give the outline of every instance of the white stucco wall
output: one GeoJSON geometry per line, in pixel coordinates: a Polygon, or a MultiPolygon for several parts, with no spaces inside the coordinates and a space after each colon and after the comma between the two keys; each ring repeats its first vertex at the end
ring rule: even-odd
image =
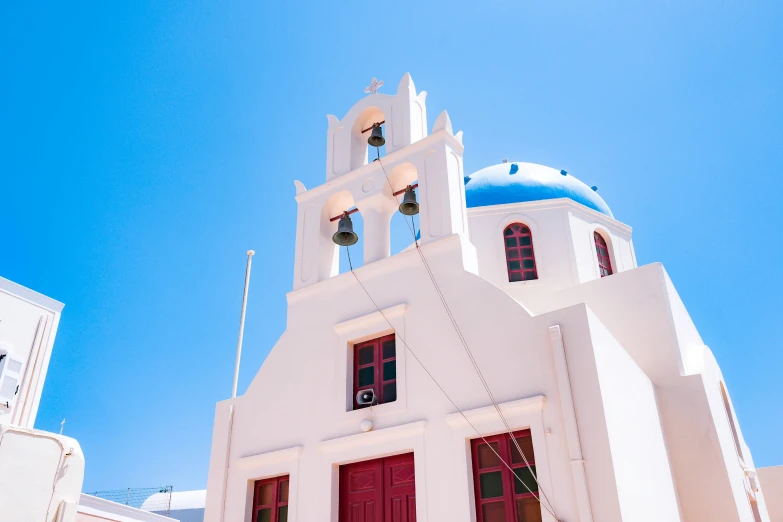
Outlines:
{"type": "Polygon", "coordinates": [[[0,515],[0,519],[17,522],[74,522],[84,473],[84,457],[77,441],[71,438],[37,430],[12,426],[0,426],[0,515]]]}
{"type": "Polygon", "coordinates": [[[650,380],[594,314],[589,311],[592,341],[594,348],[596,370],[598,374],[612,462],[617,484],[622,520],[657,522],[680,520],[675,489],[661,426],[654,387],[650,380]]]}
{"type": "MultiPolygon", "coordinates": [[[[720,394],[720,370],[711,353],[706,347],[666,272],[660,264],[652,264],[527,300],[525,304],[534,312],[541,312],[580,302],[587,304],[654,385],[683,520],[752,521],[753,517],[748,498],[746,475],[736,456],[733,439],[720,394]]],[[[752,456],[738,429],[741,443],[748,458],[744,465],[752,467],[752,456]]],[[[754,494],[761,508],[763,521],[764,496],[754,494]]]]}
{"type": "Polygon", "coordinates": [[[766,467],[757,469],[758,474],[758,478],[766,500],[766,506],[770,516],[770,522],[783,522],[783,465],[779,466],[766,467]]]}

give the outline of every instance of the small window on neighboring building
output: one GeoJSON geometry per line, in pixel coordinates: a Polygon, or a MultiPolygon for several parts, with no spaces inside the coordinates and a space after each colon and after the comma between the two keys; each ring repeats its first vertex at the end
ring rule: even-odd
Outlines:
{"type": "Polygon", "coordinates": [[[508,276],[509,282],[532,280],[537,280],[537,273],[532,241],[532,235],[528,226],[520,223],[514,223],[505,228],[504,233],[505,248],[508,276]]]}
{"type": "Polygon", "coordinates": [[[602,235],[596,231],[594,234],[594,239],[601,278],[612,274],[613,272],[606,240],[602,235]]]}
{"type": "Polygon", "coordinates": [[[534,477],[535,469],[535,459],[530,431],[525,430],[512,433],[522,451],[521,455],[508,433],[489,437],[471,440],[476,514],[476,522],[542,522],[542,515],[538,497],[538,486],[534,477]],[[503,463],[509,464],[513,472],[503,463]]]}
{"type": "Polygon", "coordinates": [[[288,516],[289,476],[284,476],[260,480],[256,481],[254,485],[254,492],[252,512],[252,522],[287,522],[288,516]]]}
{"type": "Polygon", "coordinates": [[[354,345],[353,364],[354,369],[353,380],[353,399],[354,409],[364,408],[371,404],[358,404],[357,395],[360,391],[373,390],[378,404],[393,402],[397,399],[397,386],[396,349],[395,336],[393,334],[354,345]]]}

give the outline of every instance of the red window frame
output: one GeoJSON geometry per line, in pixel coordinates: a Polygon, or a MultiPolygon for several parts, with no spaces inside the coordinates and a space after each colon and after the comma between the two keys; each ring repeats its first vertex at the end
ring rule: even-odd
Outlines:
{"type": "Polygon", "coordinates": [[[289,475],[276,477],[254,481],[254,492],[252,510],[252,522],[287,522],[288,518],[289,489],[290,484],[289,475]]]}
{"type": "Polygon", "coordinates": [[[358,392],[370,389],[374,391],[378,404],[394,402],[397,396],[397,379],[395,334],[385,336],[355,344],[353,354],[353,408],[358,409],[366,407],[366,405],[359,405],[356,400],[358,392]]]}
{"type": "Polygon", "coordinates": [[[613,274],[610,256],[609,255],[607,243],[603,236],[596,231],[594,234],[594,239],[601,278],[613,274]]]}
{"type": "Polygon", "coordinates": [[[399,455],[339,466],[339,522],[416,522],[415,481],[415,469],[413,453],[399,455]]]}
{"type": "Polygon", "coordinates": [[[528,226],[521,223],[513,223],[504,228],[504,244],[509,282],[525,281],[538,279],[532,240],[532,234],[528,226]]]}
{"type": "MultiPolygon", "coordinates": [[[[542,515],[538,495],[538,486],[525,461],[520,455],[508,433],[471,440],[476,516],[476,522],[542,522],[542,515]],[[504,463],[509,464],[514,471],[513,474],[504,463]],[[497,455],[486,445],[491,444],[497,455]]],[[[524,455],[535,473],[535,457],[532,444],[532,438],[529,430],[513,431],[513,436],[517,439],[524,455]]]]}

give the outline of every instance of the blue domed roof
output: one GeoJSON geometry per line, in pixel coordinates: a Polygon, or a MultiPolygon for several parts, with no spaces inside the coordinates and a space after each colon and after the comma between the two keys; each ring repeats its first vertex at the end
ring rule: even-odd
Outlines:
{"type": "Polygon", "coordinates": [[[468,208],[561,198],[569,198],[590,208],[611,217],[613,215],[607,204],[597,192],[569,174],[544,166],[530,163],[508,162],[484,168],[465,178],[466,203],[468,208]]]}

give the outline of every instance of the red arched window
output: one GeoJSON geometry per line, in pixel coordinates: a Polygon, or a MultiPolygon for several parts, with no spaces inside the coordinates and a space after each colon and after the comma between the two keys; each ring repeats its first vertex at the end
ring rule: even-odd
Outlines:
{"type": "Polygon", "coordinates": [[[613,272],[609,255],[607,244],[602,235],[597,232],[594,232],[594,239],[601,278],[612,274],[613,272]]]}
{"type": "Polygon", "coordinates": [[[533,248],[531,231],[526,225],[519,223],[514,223],[505,228],[504,234],[505,247],[508,276],[509,282],[533,280],[537,279],[537,273],[533,248]]]}

